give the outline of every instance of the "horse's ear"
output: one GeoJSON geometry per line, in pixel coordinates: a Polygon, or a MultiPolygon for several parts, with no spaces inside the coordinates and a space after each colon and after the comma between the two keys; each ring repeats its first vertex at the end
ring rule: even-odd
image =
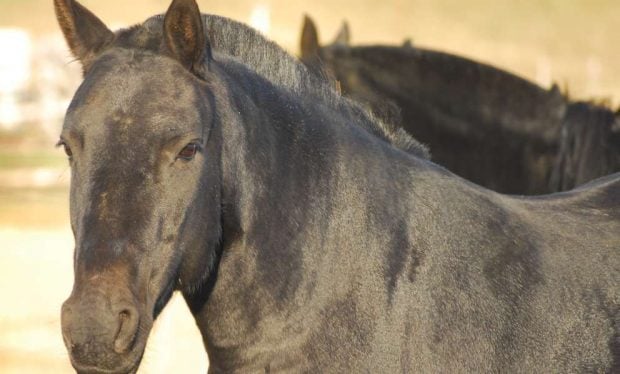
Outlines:
{"type": "Polygon", "coordinates": [[[304,59],[311,58],[317,56],[320,48],[318,34],[315,24],[311,18],[307,15],[304,15],[304,19],[300,43],[301,54],[301,58],[304,59]]]}
{"type": "Polygon", "coordinates": [[[349,46],[350,44],[350,33],[348,23],[344,20],[340,30],[332,44],[334,45],[343,46],[349,46]]]}
{"type": "Polygon", "coordinates": [[[211,56],[210,46],[204,31],[204,27],[201,14],[197,4],[195,0],[174,0],[165,14],[164,23],[164,30],[166,51],[169,55],[177,60],[190,71],[199,75],[206,58],[210,60],[211,56]]]}
{"type": "Polygon", "coordinates": [[[77,2],[72,0],[54,0],[54,6],[57,19],[69,47],[72,53],[82,64],[85,72],[98,53],[102,50],[113,40],[114,36],[113,32],[108,29],[103,22],[87,9],[77,2]]]}

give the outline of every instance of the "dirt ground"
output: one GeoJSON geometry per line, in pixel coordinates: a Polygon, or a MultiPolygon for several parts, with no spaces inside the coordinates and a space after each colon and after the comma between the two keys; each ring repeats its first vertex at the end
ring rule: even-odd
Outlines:
{"type": "MultiPolygon", "coordinates": [[[[416,45],[453,52],[491,63],[547,85],[554,81],[567,88],[575,97],[604,99],[615,104],[620,103],[620,31],[620,3],[616,0],[542,0],[538,1],[452,0],[360,0],[356,1],[246,0],[198,0],[200,7],[205,12],[223,15],[249,23],[259,5],[270,20],[269,29],[264,32],[291,51],[296,52],[303,14],[308,13],[316,19],[322,40],[329,41],[344,18],[350,22],[354,44],[388,43],[399,44],[407,37],[416,45]]],[[[58,154],[27,165],[3,165],[2,153],[11,147],[0,142],[0,307],[0,373],[72,373],[60,335],[59,316],[60,305],[70,292],[72,284],[71,264],[73,241],[68,225],[68,171],[58,154]]],[[[152,334],[141,369],[141,373],[205,373],[207,361],[199,334],[182,300],[175,298],[160,317],[152,334]]],[[[0,27],[21,27],[39,36],[57,32],[51,0],[0,0],[0,27]]],[[[111,26],[118,27],[141,21],[166,9],[169,0],[82,0],[84,4],[111,26]]]]}

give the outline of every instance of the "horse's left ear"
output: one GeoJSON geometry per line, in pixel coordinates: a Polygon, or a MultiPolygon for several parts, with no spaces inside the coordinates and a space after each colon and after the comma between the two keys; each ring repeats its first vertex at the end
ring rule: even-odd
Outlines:
{"type": "Polygon", "coordinates": [[[344,20],[340,30],[335,39],[332,43],[333,45],[344,46],[349,46],[350,44],[350,33],[348,23],[344,20]]]}
{"type": "Polygon", "coordinates": [[[174,0],[167,11],[164,20],[164,29],[166,52],[193,73],[199,75],[206,60],[211,58],[211,52],[205,32],[201,14],[197,4],[195,0],[174,0]]]}
{"type": "Polygon", "coordinates": [[[300,41],[300,57],[303,59],[309,59],[314,58],[318,56],[320,47],[319,42],[318,32],[314,22],[308,15],[304,15],[304,19],[300,41]]]}
{"type": "Polygon", "coordinates": [[[54,6],[57,19],[69,47],[72,53],[82,64],[84,72],[86,71],[98,53],[106,47],[114,38],[114,33],[107,28],[103,22],[87,9],[77,2],[72,0],[54,0],[54,6]]]}

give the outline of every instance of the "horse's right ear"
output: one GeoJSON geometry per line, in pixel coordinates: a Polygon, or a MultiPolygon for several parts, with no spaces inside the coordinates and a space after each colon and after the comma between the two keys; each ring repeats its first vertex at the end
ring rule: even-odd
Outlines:
{"type": "Polygon", "coordinates": [[[54,0],[54,6],[57,19],[68,45],[72,53],[82,64],[84,72],[86,71],[98,53],[114,39],[114,33],[107,28],[103,22],[87,9],[77,2],[73,0],[54,0]]]}
{"type": "Polygon", "coordinates": [[[177,60],[190,71],[198,76],[202,76],[202,67],[205,62],[209,62],[212,59],[210,43],[204,31],[204,26],[199,8],[195,0],[173,0],[164,17],[164,35],[166,51],[169,56],[177,60]]]}
{"type": "Polygon", "coordinates": [[[312,19],[308,15],[304,15],[304,20],[300,42],[301,56],[299,56],[303,59],[307,59],[312,58],[317,56],[320,48],[319,44],[318,33],[315,25],[312,19]]]}

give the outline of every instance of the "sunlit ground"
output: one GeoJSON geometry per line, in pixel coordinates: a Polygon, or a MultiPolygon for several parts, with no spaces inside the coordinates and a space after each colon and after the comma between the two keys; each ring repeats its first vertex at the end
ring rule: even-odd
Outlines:
{"type": "MultiPolygon", "coordinates": [[[[303,13],[307,12],[316,19],[322,41],[328,42],[332,38],[343,19],[349,19],[354,43],[384,43],[399,44],[406,38],[412,38],[413,44],[458,53],[491,63],[519,74],[546,86],[555,81],[579,98],[604,98],[618,104],[620,96],[620,3],[616,0],[542,0],[538,1],[452,0],[323,1],[243,0],[198,0],[203,11],[227,16],[252,24],[293,52],[296,52],[303,13]]],[[[68,225],[68,194],[69,172],[61,151],[53,148],[60,121],[56,119],[22,133],[0,133],[0,373],[72,373],[61,336],[59,319],[60,305],[71,291],[73,274],[71,266],[73,241],[68,225]]],[[[181,299],[175,297],[160,317],[152,334],[141,369],[142,373],[204,373],[208,365],[201,339],[190,315],[181,299]]],[[[18,41],[23,39],[25,32],[45,47],[58,38],[51,0],[0,0],[0,28],[10,28],[18,41]]],[[[83,3],[114,28],[141,21],[154,14],[163,12],[169,4],[169,0],[84,0],[83,3]]],[[[79,80],[79,67],[66,52],[59,64],[42,67],[41,76],[29,77],[40,83],[78,78],[68,86],[71,92],[79,80]]],[[[0,118],[18,118],[10,97],[1,93],[23,83],[24,70],[0,73],[0,118]]],[[[45,102],[51,95],[42,96],[44,109],[53,114],[59,112],[58,101],[45,102]]],[[[0,57],[0,70],[7,57],[20,53],[19,47],[10,47],[0,57]]],[[[34,121],[41,113],[38,109],[31,109],[20,116],[34,121]]],[[[48,61],[45,55],[36,61],[48,61]]]]}

